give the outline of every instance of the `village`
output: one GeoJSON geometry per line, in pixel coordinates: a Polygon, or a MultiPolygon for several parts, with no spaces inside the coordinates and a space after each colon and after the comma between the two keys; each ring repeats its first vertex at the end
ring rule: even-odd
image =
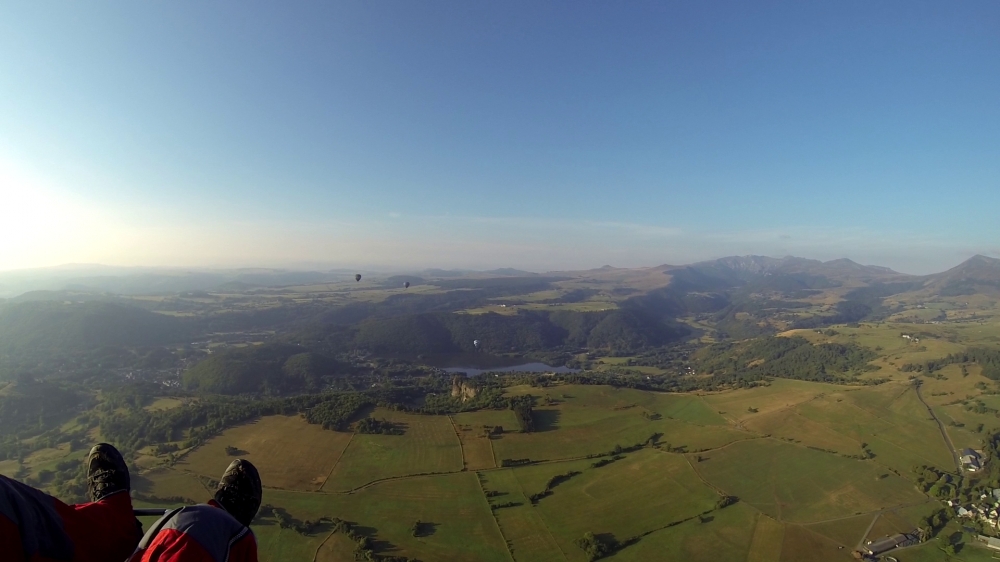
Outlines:
{"type": "MultiPolygon", "coordinates": [[[[1000,487],[979,495],[978,499],[966,502],[955,499],[942,500],[944,504],[953,511],[958,518],[979,523],[981,529],[991,528],[1000,531],[1000,487]]],[[[863,546],[853,553],[855,558],[869,562],[896,562],[899,560],[889,553],[922,543],[928,538],[925,530],[918,528],[908,532],[865,541],[863,546]]],[[[984,461],[982,452],[968,448],[960,450],[958,456],[963,470],[970,473],[979,473],[983,468],[984,461]]],[[[982,534],[979,529],[967,523],[963,525],[962,530],[973,536],[988,549],[1000,552],[1000,539],[982,534]]]]}

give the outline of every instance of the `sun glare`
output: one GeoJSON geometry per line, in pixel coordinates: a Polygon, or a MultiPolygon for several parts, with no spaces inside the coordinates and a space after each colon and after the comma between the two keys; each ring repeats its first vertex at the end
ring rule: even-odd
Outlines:
{"type": "Polygon", "coordinates": [[[41,186],[14,173],[8,167],[0,167],[0,269],[10,269],[41,266],[85,260],[90,249],[104,237],[107,227],[93,208],[55,191],[41,186]]]}

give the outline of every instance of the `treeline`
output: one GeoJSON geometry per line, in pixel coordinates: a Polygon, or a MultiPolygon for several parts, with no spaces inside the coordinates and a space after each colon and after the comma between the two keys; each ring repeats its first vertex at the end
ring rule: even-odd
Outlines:
{"type": "Polygon", "coordinates": [[[905,372],[923,372],[932,373],[940,370],[947,365],[958,364],[976,363],[981,367],[983,376],[995,380],[1000,380],[1000,349],[994,349],[982,347],[976,347],[957,353],[951,354],[942,359],[930,360],[923,363],[909,363],[902,366],[901,370],[905,372]]]}
{"type": "Polygon", "coordinates": [[[535,399],[530,395],[509,397],[510,408],[513,412],[520,429],[524,433],[529,433],[535,431],[535,424],[532,407],[535,399]]]}
{"type": "Polygon", "coordinates": [[[253,518],[255,523],[265,518],[274,518],[281,529],[291,529],[304,536],[310,536],[325,529],[325,528],[336,524],[334,518],[328,517],[321,517],[316,520],[301,520],[297,519],[287,512],[284,508],[278,507],[269,504],[265,504],[260,506],[256,516],[253,518]]]}
{"type": "Polygon", "coordinates": [[[359,531],[361,526],[351,522],[337,518],[328,518],[329,523],[332,528],[331,533],[342,533],[356,543],[354,554],[354,559],[358,561],[371,562],[420,562],[419,559],[411,558],[400,556],[386,556],[380,555],[375,552],[375,541],[371,535],[365,534],[359,531]]]}
{"type": "Polygon", "coordinates": [[[404,435],[404,429],[393,423],[383,419],[376,419],[372,417],[366,417],[356,423],[355,430],[357,433],[366,434],[398,435],[404,435]]]}
{"type": "Polygon", "coordinates": [[[325,393],[284,398],[209,397],[172,409],[152,412],[139,408],[123,412],[104,410],[100,423],[101,436],[124,450],[135,451],[146,446],[181,440],[183,448],[198,446],[229,427],[268,415],[292,415],[303,413],[307,421],[332,429],[344,428],[355,411],[377,402],[373,397],[358,393],[325,393]]]}
{"type": "Polygon", "coordinates": [[[752,380],[772,377],[829,382],[851,377],[877,368],[868,364],[878,355],[873,351],[855,344],[842,345],[830,343],[815,345],[800,337],[769,337],[738,344],[729,343],[715,344],[696,353],[693,361],[699,371],[725,378],[740,378],[752,380]]]}
{"type": "MultiPolygon", "coordinates": [[[[361,410],[374,404],[374,400],[369,396],[359,393],[332,394],[305,412],[305,418],[309,423],[321,425],[325,429],[329,429],[341,431],[346,430],[349,423],[361,410]]],[[[378,423],[373,420],[373,424],[378,423]]]]}

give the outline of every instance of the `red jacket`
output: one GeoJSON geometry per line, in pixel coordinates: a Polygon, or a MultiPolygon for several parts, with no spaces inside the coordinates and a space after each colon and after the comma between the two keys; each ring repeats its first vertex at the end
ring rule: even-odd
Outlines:
{"type": "Polygon", "coordinates": [[[149,529],[133,555],[129,558],[130,562],[257,562],[257,545],[252,531],[240,523],[212,500],[207,504],[184,507],[166,514],[149,529]]]}

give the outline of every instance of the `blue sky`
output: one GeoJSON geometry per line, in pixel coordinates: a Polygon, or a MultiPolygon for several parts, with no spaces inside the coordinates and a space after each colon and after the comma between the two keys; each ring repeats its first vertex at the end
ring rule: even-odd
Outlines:
{"type": "Polygon", "coordinates": [[[0,270],[87,261],[121,265],[428,267],[520,267],[537,270],[681,263],[736,254],[798,255],[824,259],[844,257],[918,273],[947,268],[976,253],[1000,255],[1000,8],[994,1],[953,3],[895,2],[780,3],[748,2],[210,2],[72,3],[39,1],[0,5],[0,231],[0,270]]]}

